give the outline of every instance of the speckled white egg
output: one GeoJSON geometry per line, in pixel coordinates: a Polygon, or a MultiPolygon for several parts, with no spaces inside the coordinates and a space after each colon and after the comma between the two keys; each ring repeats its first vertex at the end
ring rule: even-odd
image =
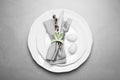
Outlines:
{"type": "Polygon", "coordinates": [[[67,40],[71,42],[75,42],[77,39],[77,35],[75,34],[68,34],[67,36],[67,40]]]}
{"type": "Polygon", "coordinates": [[[68,49],[68,52],[73,55],[74,54],[76,53],[77,49],[77,45],[78,44],[74,43],[73,44],[72,43],[68,49]]]}

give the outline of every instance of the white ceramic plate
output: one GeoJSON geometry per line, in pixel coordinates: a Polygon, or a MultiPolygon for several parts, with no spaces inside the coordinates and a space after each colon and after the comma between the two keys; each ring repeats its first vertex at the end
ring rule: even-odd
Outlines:
{"type": "Polygon", "coordinates": [[[36,19],[31,28],[28,39],[28,45],[31,52],[31,54],[34,60],[42,67],[50,71],[55,72],[67,72],[75,69],[81,65],[88,57],[89,56],[92,44],[92,36],[87,23],[86,22],[81,16],[72,11],[64,9],[53,9],[55,10],[50,10],[46,12],[36,19]],[[71,56],[68,51],[68,47],[69,47],[71,43],[66,40],[65,41],[64,43],[67,56],[67,63],[63,65],[51,65],[44,60],[47,52],[47,50],[50,44],[50,40],[47,34],[43,25],[43,21],[47,20],[53,17],[51,16],[54,14],[56,14],[58,17],[61,11],[64,11],[64,15],[65,19],[68,17],[72,19],[72,23],[70,27],[70,29],[66,36],[71,33],[74,32],[78,35],[78,38],[76,42],[78,48],[76,53],[74,53],[76,54],[71,56]]]}

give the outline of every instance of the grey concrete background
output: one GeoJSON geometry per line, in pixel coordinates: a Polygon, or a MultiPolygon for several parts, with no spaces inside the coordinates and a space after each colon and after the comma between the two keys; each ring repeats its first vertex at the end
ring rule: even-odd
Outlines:
{"type": "Polygon", "coordinates": [[[120,0],[0,0],[0,80],[120,80],[120,0]],[[31,25],[35,19],[47,10],[51,9],[55,9],[53,8],[66,8],[75,11],[85,18],[89,25],[91,30],[94,37],[94,45],[92,50],[91,55],[85,64],[84,64],[76,70],[69,73],[59,74],[54,74],[47,71],[38,66],[32,59],[28,49],[27,46],[27,41],[28,35],[31,25]]]}

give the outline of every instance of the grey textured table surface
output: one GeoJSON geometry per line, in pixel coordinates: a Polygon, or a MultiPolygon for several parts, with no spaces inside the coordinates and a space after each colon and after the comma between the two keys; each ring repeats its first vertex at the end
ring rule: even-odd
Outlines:
{"type": "Polygon", "coordinates": [[[0,0],[0,80],[120,80],[120,1],[118,0],[0,0]],[[31,56],[27,47],[27,40],[29,31],[32,24],[34,20],[44,12],[50,9],[54,9],[55,8],[66,8],[75,11],[85,18],[89,25],[91,30],[94,37],[94,45],[90,56],[86,63],[84,64],[76,70],[69,73],[59,74],[54,74],[47,71],[40,67],[33,61],[31,56]]]}

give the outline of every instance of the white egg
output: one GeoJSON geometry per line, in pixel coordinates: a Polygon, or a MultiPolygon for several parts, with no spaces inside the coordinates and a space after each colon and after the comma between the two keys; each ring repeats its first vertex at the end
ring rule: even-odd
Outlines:
{"type": "Polygon", "coordinates": [[[68,34],[67,36],[67,40],[71,42],[75,42],[77,39],[77,35],[75,34],[68,34]]]}
{"type": "Polygon", "coordinates": [[[73,55],[75,52],[76,54],[77,49],[77,45],[78,44],[74,43],[73,44],[72,43],[68,49],[68,52],[73,55]]]}

